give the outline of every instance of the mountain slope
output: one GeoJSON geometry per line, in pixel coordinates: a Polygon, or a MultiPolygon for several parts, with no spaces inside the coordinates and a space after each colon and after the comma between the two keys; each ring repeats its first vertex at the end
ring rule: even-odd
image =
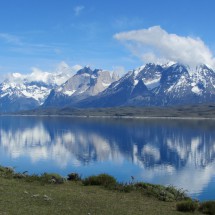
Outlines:
{"type": "Polygon", "coordinates": [[[88,98],[79,103],[79,107],[103,107],[126,106],[157,106],[180,105],[206,103],[215,102],[215,72],[205,65],[201,65],[193,69],[191,69],[187,66],[177,63],[174,64],[164,65],[148,64],[128,73],[116,82],[110,85],[107,89],[96,96],[88,98]]]}
{"type": "Polygon", "coordinates": [[[96,70],[92,70],[88,67],[84,67],[84,68],[80,70],[66,82],[62,85],[56,89],[52,90],[50,94],[44,103],[43,107],[61,107],[69,105],[73,105],[82,100],[91,96],[97,95],[99,93],[105,90],[113,82],[118,80],[118,76],[107,71],[95,69],[96,70]]]}
{"type": "Polygon", "coordinates": [[[164,65],[160,65],[149,63],[135,70],[129,72],[119,79],[119,77],[111,72],[98,69],[93,70],[87,67],[77,70],[76,74],[72,76],[74,69],[64,64],[54,73],[43,72],[36,70],[31,75],[22,75],[18,73],[13,74],[7,79],[0,84],[0,112],[6,112],[34,109],[40,107],[45,108],[59,108],[70,107],[91,108],[106,107],[129,106],[165,106],[186,105],[210,103],[214,103],[215,99],[215,72],[205,65],[200,65],[195,68],[191,68],[185,65],[178,63],[171,63],[164,65]]]}
{"type": "Polygon", "coordinates": [[[74,71],[79,68],[80,70],[80,66],[70,67],[63,62],[57,69],[54,73],[44,72],[34,68],[32,73],[30,74],[23,75],[19,73],[14,73],[9,75],[0,85],[0,112],[12,112],[22,110],[27,110],[39,107],[45,100],[50,93],[50,91],[63,83],[71,77],[74,71]]]}

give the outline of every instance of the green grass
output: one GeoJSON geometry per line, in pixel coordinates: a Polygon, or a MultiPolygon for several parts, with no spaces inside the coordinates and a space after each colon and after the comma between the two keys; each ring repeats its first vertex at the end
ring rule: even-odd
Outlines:
{"type": "Polygon", "coordinates": [[[198,202],[189,200],[185,201],[182,201],[178,203],[177,203],[176,207],[178,211],[189,212],[193,212],[197,210],[199,205],[198,202]]]}
{"type": "MultiPolygon", "coordinates": [[[[113,179],[107,175],[103,174],[97,177],[101,181],[111,181],[111,189],[105,188],[106,182],[100,186],[85,186],[83,183],[84,180],[64,180],[62,181],[60,176],[53,174],[47,174],[39,176],[29,176],[26,174],[18,174],[9,169],[0,168],[0,214],[31,214],[35,215],[40,214],[47,214],[96,215],[140,215],[138,214],[157,215],[185,214],[176,210],[177,201],[168,202],[159,200],[156,196],[149,196],[144,190],[153,185],[148,184],[144,184],[145,189],[137,188],[135,184],[129,184],[125,185],[116,183],[113,190],[113,179]],[[124,189],[120,190],[117,186],[121,186],[121,188],[129,186],[131,189],[126,193],[124,189]],[[61,183],[54,183],[49,179],[57,178],[61,183]]],[[[194,213],[185,213],[188,214],[200,214],[200,212],[196,212],[194,213]]],[[[163,188],[163,186],[155,185],[155,187],[163,188]]]]}
{"type": "Polygon", "coordinates": [[[199,207],[199,210],[205,214],[214,215],[215,215],[215,201],[205,201],[207,202],[202,202],[199,207]]]}
{"type": "Polygon", "coordinates": [[[107,174],[99,174],[101,175],[94,176],[90,176],[85,179],[82,181],[85,186],[93,185],[102,186],[109,188],[113,187],[117,185],[117,182],[115,178],[107,174]]]}
{"type": "Polygon", "coordinates": [[[141,214],[157,214],[161,215],[176,214],[184,214],[176,211],[176,202],[168,202],[160,201],[154,198],[148,197],[138,192],[133,191],[129,193],[120,192],[108,190],[98,186],[84,186],[79,182],[66,182],[63,184],[58,185],[50,184],[42,185],[38,182],[34,182],[28,183],[22,180],[0,178],[0,214],[67,214],[82,215],[90,213],[92,215],[96,214],[101,215],[109,215],[113,214],[120,215],[133,214],[137,215],[141,214]]]}

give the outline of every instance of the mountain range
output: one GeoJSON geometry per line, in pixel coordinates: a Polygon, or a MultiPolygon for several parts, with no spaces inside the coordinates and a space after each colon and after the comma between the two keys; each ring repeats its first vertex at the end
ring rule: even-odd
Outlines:
{"type": "Polygon", "coordinates": [[[67,65],[63,65],[54,73],[44,73],[36,71],[30,75],[24,76],[18,73],[13,74],[8,78],[3,81],[0,85],[0,112],[13,112],[22,110],[26,110],[38,108],[62,108],[67,107],[90,108],[107,107],[130,106],[172,106],[194,104],[213,103],[215,100],[215,71],[205,65],[200,65],[194,68],[179,63],[157,64],[149,63],[127,73],[120,78],[115,73],[99,69],[92,70],[90,67],[79,68],[78,66],[75,71],[67,65]]]}
{"type": "Polygon", "coordinates": [[[62,62],[57,68],[55,72],[51,73],[52,72],[44,72],[34,68],[32,73],[24,75],[19,73],[15,73],[9,74],[6,78],[0,85],[0,112],[13,112],[23,110],[35,109],[42,105],[51,91],[51,90],[56,88],[64,83],[71,77],[73,73],[82,68],[77,65],[73,67],[69,67],[66,63],[62,62]]]}

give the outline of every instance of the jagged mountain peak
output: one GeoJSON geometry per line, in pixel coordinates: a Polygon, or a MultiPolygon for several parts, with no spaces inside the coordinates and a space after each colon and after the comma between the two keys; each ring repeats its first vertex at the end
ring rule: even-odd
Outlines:
{"type": "Polygon", "coordinates": [[[167,61],[166,63],[160,64],[163,68],[167,68],[177,63],[178,62],[172,61],[167,61]]]}
{"type": "Polygon", "coordinates": [[[83,75],[83,74],[92,76],[93,75],[97,76],[101,73],[108,73],[116,77],[117,75],[114,73],[106,70],[100,69],[93,69],[89,66],[86,66],[84,67],[77,71],[78,72],[74,75],[83,75]]]}
{"type": "Polygon", "coordinates": [[[172,71],[180,70],[178,71],[182,72],[184,70],[189,70],[189,66],[187,65],[185,65],[181,63],[177,63],[170,65],[171,66],[164,68],[166,69],[170,69],[171,70],[172,68],[172,71]]]}
{"type": "Polygon", "coordinates": [[[207,74],[209,72],[213,72],[214,73],[213,69],[212,69],[206,65],[204,64],[200,64],[202,65],[198,65],[195,70],[197,73],[201,73],[204,74],[202,73],[207,74]]]}
{"type": "MultiPolygon", "coordinates": [[[[124,106],[128,105],[137,106],[147,106],[154,105],[158,106],[192,104],[208,102],[215,102],[215,71],[206,65],[199,65],[195,68],[175,62],[170,62],[166,64],[160,64],[148,63],[127,73],[120,78],[115,73],[100,69],[93,69],[88,66],[82,67],[76,67],[77,71],[74,75],[74,69],[63,62],[54,73],[44,72],[40,70],[34,69],[32,73],[25,75],[18,73],[10,74],[9,78],[0,84],[0,107],[6,107],[6,103],[21,101],[25,103],[28,108],[37,107],[42,104],[44,108],[49,106],[56,107],[72,106],[79,107],[101,107],[124,106]]],[[[19,107],[23,108],[26,106],[19,103],[19,107]]]]}
{"type": "Polygon", "coordinates": [[[113,82],[118,80],[118,77],[112,73],[111,72],[99,69],[95,69],[93,70],[89,67],[85,67],[80,70],[73,76],[69,79],[66,82],[51,93],[44,104],[44,106],[57,106],[79,101],[84,99],[90,96],[94,96],[98,94],[103,91],[113,83],[113,82]]]}
{"type": "Polygon", "coordinates": [[[84,67],[78,71],[77,71],[76,75],[87,74],[92,75],[93,74],[93,70],[88,66],[86,66],[84,67]]]}
{"type": "Polygon", "coordinates": [[[189,66],[174,62],[164,65],[149,63],[142,66],[132,71],[130,71],[117,81],[113,83],[103,92],[88,101],[83,102],[80,106],[105,107],[116,106],[137,105],[146,106],[155,105],[159,106],[170,105],[189,104],[207,102],[211,102],[215,100],[215,72],[205,65],[202,65],[195,69],[189,67],[189,66]]]}

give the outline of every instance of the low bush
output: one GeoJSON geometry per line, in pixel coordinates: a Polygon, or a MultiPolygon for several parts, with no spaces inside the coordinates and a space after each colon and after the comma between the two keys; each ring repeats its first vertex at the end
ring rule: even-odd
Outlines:
{"type": "Polygon", "coordinates": [[[21,173],[14,173],[13,178],[22,179],[28,177],[28,175],[21,173]]]}
{"type": "Polygon", "coordinates": [[[67,180],[70,181],[80,181],[81,179],[81,178],[78,173],[72,173],[68,174],[67,180]]]}
{"type": "Polygon", "coordinates": [[[35,175],[37,174],[30,175],[26,175],[26,177],[24,179],[28,182],[32,182],[37,181],[41,183],[42,184],[60,184],[64,183],[65,179],[58,174],[50,173],[51,174],[47,173],[43,173],[42,175],[35,175]]]}
{"type": "Polygon", "coordinates": [[[161,185],[157,185],[146,183],[140,182],[135,184],[134,185],[134,186],[136,189],[142,191],[144,195],[145,194],[149,196],[153,196],[163,201],[174,201],[189,200],[189,199],[186,194],[182,189],[178,189],[172,186],[170,186],[166,187],[161,185]]]}
{"type": "Polygon", "coordinates": [[[197,210],[198,206],[198,203],[195,201],[190,200],[186,201],[182,201],[177,203],[176,207],[178,211],[185,212],[195,212],[193,211],[197,210]]]}
{"type": "Polygon", "coordinates": [[[180,189],[176,188],[173,186],[168,186],[167,188],[166,186],[166,191],[172,194],[173,196],[174,194],[174,200],[179,201],[186,200],[190,200],[190,198],[188,198],[185,190],[184,189],[180,189]]]}
{"type": "Polygon", "coordinates": [[[215,201],[205,201],[207,202],[202,202],[200,205],[199,209],[202,213],[211,215],[215,215],[215,201]]]}
{"type": "Polygon", "coordinates": [[[45,173],[41,175],[40,178],[41,182],[46,183],[58,184],[62,184],[64,182],[64,178],[62,178],[59,174],[49,173],[51,174],[45,173]]]}
{"type": "Polygon", "coordinates": [[[14,169],[11,167],[4,167],[0,166],[0,176],[1,176],[5,178],[13,178],[14,173],[14,169]]]}
{"type": "Polygon", "coordinates": [[[29,182],[40,181],[40,176],[36,174],[31,174],[33,175],[27,175],[27,178],[26,176],[25,181],[29,182]]]}
{"type": "Polygon", "coordinates": [[[82,181],[84,185],[99,185],[97,186],[101,185],[105,187],[111,187],[117,184],[117,182],[115,178],[107,174],[102,174],[95,176],[91,176],[86,178],[82,181]]]}

